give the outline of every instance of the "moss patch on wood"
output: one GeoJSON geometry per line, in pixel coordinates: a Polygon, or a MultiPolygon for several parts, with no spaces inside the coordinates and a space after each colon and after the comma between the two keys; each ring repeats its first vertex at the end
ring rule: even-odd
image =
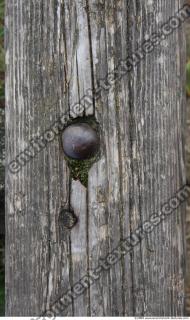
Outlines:
{"type": "MultiPolygon", "coordinates": [[[[78,160],[72,159],[68,157],[65,154],[65,158],[67,162],[70,169],[71,177],[75,180],[79,180],[86,188],[88,185],[88,174],[90,169],[95,162],[98,161],[100,154],[100,149],[96,156],[86,160],[78,160]]],[[[81,117],[73,120],[66,124],[68,126],[75,123],[88,123],[97,133],[100,138],[100,132],[99,125],[93,116],[88,116],[90,117],[81,117]]]]}
{"type": "Polygon", "coordinates": [[[79,180],[86,188],[88,185],[88,173],[90,169],[93,164],[97,159],[97,157],[92,158],[87,160],[75,160],[67,158],[68,165],[70,169],[72,178],[75,180],[79,180]]]}

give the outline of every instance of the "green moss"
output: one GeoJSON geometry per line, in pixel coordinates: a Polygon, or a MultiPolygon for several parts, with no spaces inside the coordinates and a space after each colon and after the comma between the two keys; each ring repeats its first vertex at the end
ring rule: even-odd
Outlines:
{"type": "Polygon", "coordinates": [[[92,158],[88,160],[76,160],[70,159],[66,157],[67,162],[71,172],[71,175],[74,180],[79,180],[86,188],[88,185],[88,173],[90,169],[93,164],[97,159],[97,157],[92,158]]]}
{"type": "MultiPolygon", "coordinates": [[[[94,163],[98,160],[99,156],[99,152],[97,155],[90,159],[84,160],[76,160],[69,158],[65,156],[65,158],[69,166],[71,175],[74,180],[79,180],[86,188],[88,185],[88,175],[89,171],[93,164],[94,163]]],[[[70,125],[76,123],[88,123],[98,134],[99,136],[99,125],[93,116],[88,116],[90,117],[83,117],[75,119],[70,121],[67,125],[70,125]]]]}

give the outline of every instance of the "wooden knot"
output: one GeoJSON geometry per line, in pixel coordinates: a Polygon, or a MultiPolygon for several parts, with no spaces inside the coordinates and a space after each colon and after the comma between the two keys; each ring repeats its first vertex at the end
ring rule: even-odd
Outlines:
{"type": "Polygon", "coordinates": [[[62,209],[60,213],[59,220],[59,224],[60,222],[61,226],[67,229],[71,229],[75,226],[78,221],[78,219],[74,213],[73,211],[62,209]]]}

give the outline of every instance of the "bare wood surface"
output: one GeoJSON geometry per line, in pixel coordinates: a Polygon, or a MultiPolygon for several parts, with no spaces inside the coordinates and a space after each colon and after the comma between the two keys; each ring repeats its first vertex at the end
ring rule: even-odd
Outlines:
{"type": "MultiPolygon", "coordinates": [[[[6,315],[17,316],[38,315],[48,309],[55,299],[72,287],[74,283],[96,266],[99,259],[103,258],[116,247],[120,239],[127,237],[138,226],[161,207],[185,182],[183,139],[184,115],[184,84],[185,42],[182,27],[167,38],[130,73],[119,82],[108,92],[103,91],[99,100],[93,102],[93,109],[85,108],[85,114],[94,114],[100,126],[101,138],[101,157],[90,170],[87,188],[72,179],[58,137],[16,174],[6,171],[6,227],[7,231],[6,258],[6,315]],[[61,208],[74,210],[79,219],[78,224],[70,231],[62,227],[60,217],[61,208]]],[[[163,23],[182,6],[183,1],[175,0],[130,1],[96,0],[87,1],[51,0],[7,0],[6,25],[7,29],[6,52],[7,73],[6,86],[6,111],[7,163],[13,160],[28,144],[35,135],[44,132],[63,113],[67,111],[73,116],[71,106],[79,100],[88,88],[94,89],[98,80],[104,78],[108,72],[113,70],[120,60],[131,54],[147,35],[157,30],[159,23],[163,23]]],[[[161,225],[129,254],[124,257],[108,271],[103,272],[100,279],[59,315],[65,316],[105,315],[110,316],[182,316],[184,308],[184,252],[183,247],[184,231],[183,227],[184,211],[183,205],[165,223],[161,225]]]]}
{"type": "MultiPolygon", "coordinates": [[[[190,199],[189,199],[187,208],[186,225],[186,236],[187,246],[186,251],[187,249],[186,262],[186,277],[185,281],[186,293],[185,292],[186,300],[186,315],[190,317],[190,279],[189,275],[190,265],[190,199]]],[[[190,99],[189,96],[187,100],[187,104],[186,133],[186,158],[187,178],[188,184],[190,184],[190,99]]],[[[190,21],[188,21],[186,28],[187,48],[187,61],[189,61],[190,57],[190,21]]],[[[190,1],[187,2],[190,4],[190,1]]]]}

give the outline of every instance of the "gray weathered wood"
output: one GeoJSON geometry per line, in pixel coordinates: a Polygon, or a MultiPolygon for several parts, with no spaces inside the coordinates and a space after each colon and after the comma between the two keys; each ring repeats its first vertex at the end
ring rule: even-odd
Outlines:
{"type": "MultiPolygon", "coordinates": [[[[116,247],[120,239],[128,237],[133,230],[161,207],[185,182],[183,141],[184,115],[184,81],[185,45],[183,26],[167,38],[130,73],[108,91],[103,90],[98,101],[94,101],[90,109],[86,106],[82,115],[94,115],[100,126],[101,140],[101,157],[90,169],[87,189],[72,178],[61,147],[59,136],[17,173],[13,175],[7,168],[6,179],[6,315],[17,316],[41,315],[60,296],[98,264],[98,259],[103,258],[116,247]],[[74,210],[79,219],[78,223],[71,231],[64,228],[60,219],[61,208],[74,210]]],[[[6,62],[7,66],[6,87],[6,163],[10,162],[28,146],[30,140],[50,127],[62,113],[69,112],[73,118],[71,106],[79,101],[88,89],[94,90],[99,80],[103,78],[116,67],[120,59],[124,59],[153,32],[182,6],[183,0],[154,0],[148,1],[130,0],[6,0],[6,62]]],[[[161,225],[128,255],[124,257],[108,271],[103,272],[100,279],[59,315],[66,316],[182,316],[184,308],[184,258],[183,237],[184,207],[180,207],[168,221],[161,225]]]]}

